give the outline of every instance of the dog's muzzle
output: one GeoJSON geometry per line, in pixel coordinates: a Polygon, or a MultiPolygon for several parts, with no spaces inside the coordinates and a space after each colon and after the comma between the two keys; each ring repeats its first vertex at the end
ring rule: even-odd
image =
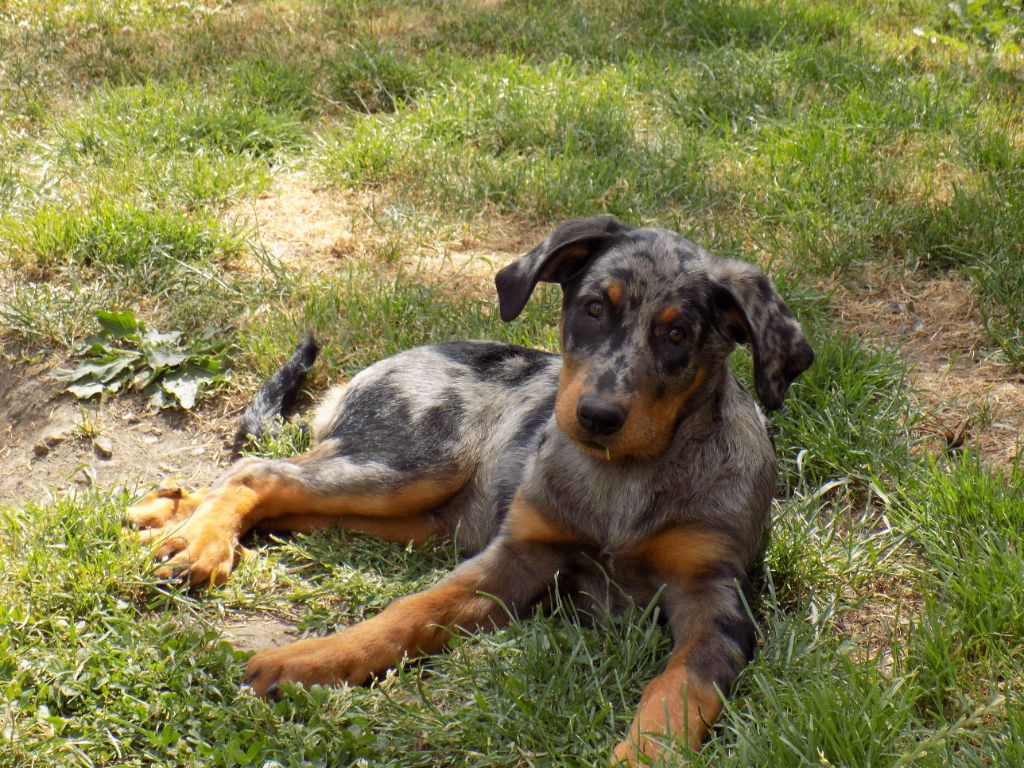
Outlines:
{"type": "Polygon", "coordinates": [[[576,411],[577,420],[580,426],[590,434],[596,437],[607,437],[614,434],[620,430],[625,422],[628,414],[627,410],[619,404],[594,395],[585,395],[579,399],[576,411]]]}

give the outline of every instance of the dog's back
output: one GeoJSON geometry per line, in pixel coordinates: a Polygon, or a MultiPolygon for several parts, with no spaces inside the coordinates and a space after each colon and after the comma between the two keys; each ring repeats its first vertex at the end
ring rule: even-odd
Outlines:
{"type": "Polygon", "coordinates": [[[557,355],[505,343],[484,341],[456,341],[416,348],[396,354],[363,370],[335,394],[329,394],[315,416],[314,439],[338,456],[356,463],[380,468],[377,483],[387,478],[459,479],[460,491],[433,512],[444,534],[454,535],[462,552],[479,552],[495,534],[519,484],[526,459],[535,453],[538,435],[551,419],[561,361],[557,355]]]}

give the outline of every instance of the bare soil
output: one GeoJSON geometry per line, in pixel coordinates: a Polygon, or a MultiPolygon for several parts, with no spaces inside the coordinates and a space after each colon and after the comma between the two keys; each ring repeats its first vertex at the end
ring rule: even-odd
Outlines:
{"type": "Polygon", "coordinates": [[[976,296],[969,283],[957,277],[937,277],[914,272],[889,272],[879,267],[868,267],[857,283],[832,286],[842,322],[845,328],[880,347],[898,348],[910,365],[912,393],[924,418],[919,428],[923,448],[934,451],[970,447],[995,467],[1008,464],[1018,456],[1024,442],[1024,373],[1001,361],[985,336],[976,296]]]}
{"type": "Polygon", "coordinates": [[[443,282],[448,288],[468,295],[493,296],[493,276],[498,270],[542,241],[547,235],[545,228],[492,213],[482,214],[469,223],[433,225],[428,214],[394,204],[380,194],[369,190],[337,190],[316,181],[301,172],[280,177],[273,186],[255,199],[231,207],[224,215],[227,221],[252,231],[256,243],[272,258],[292,268],[314,272],[344,268],[351,263],[365,263],[388,272],[404,272],[434,283],[443,282]]]}
{"type": "Polygon", "coordinates": [[[221,636],[237,650],[244,651],[254,651],[286,644],[300,639],[301,635],[295,626],[272,616],[237,616],[228,619],[222,628],[221,636]]]}
{"type": "Polygon", "coordinates": [[[156,411],[140,398],[129,396],[104,399],[98,403],[81,403],[70,395],[60,394],[57,383],[47,376],[55,361],[29,363],[14,351],[0,354],[0,465],[6,470],[0,474],[0,505],[20,505],[43,502],[50,496],[71,493],[90,484],[110,491],[121,486],[133,491],[171,477],[187,485],[201,485],[210,483],[228,463],[232,420],[211,411],[201,414],[156,411]]]}

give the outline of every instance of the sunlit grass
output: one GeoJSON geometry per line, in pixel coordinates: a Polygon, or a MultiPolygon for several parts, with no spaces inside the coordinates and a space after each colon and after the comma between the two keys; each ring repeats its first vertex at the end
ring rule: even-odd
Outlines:
{"type": "MultiPolygon", "coordinates": [[[[10,0],[0,8],[0,331],[24,351],[66,350],[93,331],[95,309],[129,308],[156,327],[186,331],[216,326],[233,351],[236,387],[249,388],[272,371],[307,329],[324,344],[313,390],[404,348],[452,338],[491,338],[556,349],[559,291],[542,289],[516,323],[501,324],[490,301],[442,276],[408,269],[401,256],[446,226],[472,227],[489,215],[539,233],[565,217],[609,211],[629,221],[671,227],[727,256],[755,260],[769,269],[814,342],[818,359],[771,421],[782,466],[773,537],[755,577],[759,650],[696,765],[1017,766],[1024,762],[1021,469],[998,474],[970,457],[930,460],[910,438],[916,421],[904,360],[838,333],[825,284],[857,277],[872,262],[965,279],[976,289],[990,356],[1021,366],[1024,217],[1020,35],[1000,4],[879,3],[782,0],[480,3],[289,0],[249,3],[10,0]],[[281,265],[226,210],[252,201],[295,167],[342,194],[370,190],[416,219],[364,259],[281,265]]],[[[244,660],[217,638],[225,619],[273,615],[309,634],[333,631],[440,577],[458,558],[443,541],[418,550],[332,532],[249,541],[256,553],[223,589],[189,596],[150,577],[144,550],[120,535],[126,494],[98,491],[0,511],[0,765],[345,765],[360,757],[379,766],[569,766],[601,764],[627,725],[644,683],[662,666],[671,642],[649,605],[592,626],[565,604],[489,636],[460,638],[450,654],[405,668],[368,689],[289,689],[280,703],[261,703],[239,687],[244,660]]],[[[287,456],[306,445],[302,430],[292,425],[256,450],[287,456]]],[[[741,379],[748,380],[749,357],[734,356],[741,379]]]]}

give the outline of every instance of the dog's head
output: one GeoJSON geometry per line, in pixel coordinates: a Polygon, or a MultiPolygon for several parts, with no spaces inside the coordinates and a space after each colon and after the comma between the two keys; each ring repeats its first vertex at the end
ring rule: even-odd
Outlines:
{"type": "Polygon", "coordinates": [[[666,450],[680,421],[708,387],[715,385],[735,343],[749,343],[753,351],[756,391],[768,410],[780,408],[790,383],[813,363],[813,352],[795,318],[765,275],[751,264],[716,257],[677,234],[663,229],[629,228],[610,216],[600,216],[568,222],[558,227],[544,242],[496,274],[496,283],[502,320],[510,321],[519,315],[539,281],[560,283],[563,291],[562,348],[564,362],[555,410],[559,427],[582,448],[598,455],[656,458],[666,450]]]}

